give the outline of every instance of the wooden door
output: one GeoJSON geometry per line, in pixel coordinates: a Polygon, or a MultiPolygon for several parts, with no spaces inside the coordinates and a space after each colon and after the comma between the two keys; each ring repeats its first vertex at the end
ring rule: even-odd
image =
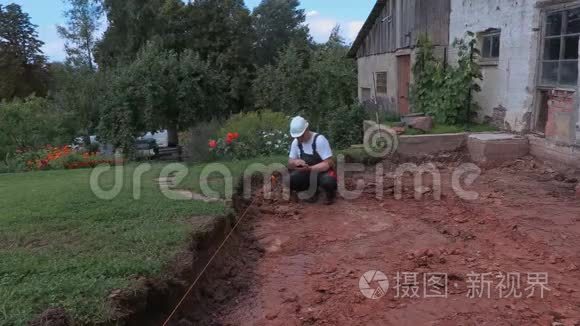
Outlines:
{"type": "Polygon", "coordinates": [[[410,55],[403,55],[397,57],[398,79],[398,85],[397,89],[398,95],[398,110],[400,115],[406,115],[410,113],[409,102],[409,97],[410,75],[411,70],[410,67],[410,55]]]}

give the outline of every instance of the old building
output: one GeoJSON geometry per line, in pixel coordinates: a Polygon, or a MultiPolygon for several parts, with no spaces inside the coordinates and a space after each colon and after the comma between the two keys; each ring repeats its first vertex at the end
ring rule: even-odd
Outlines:
{"type": "Polygon", "coordinates": [[[475,33],[481,53],[480,64],[484,80],[480,82],[482,91],[474,95],[474,99],[479,105],[478,120],[492,122],[502,129],[528,135],[530,152],[537,157],[559,163],[564,167],[580,168],[580,120],[578,94],[579,47],[580,31],[580,0],[378,0],[352,47],[349,54],[358,60],[359,99],[368,105],[402,115],[412,112],[408,99],[409,83],[413,80],[411,72],[418,36],[426,33],[435,46],[436,54],[448,64],[455,64],[458,53],[449,45],[457,38],[464,38],[467,32],[475,33]]]}
{"type": "Polygon", "coordinates": [[[412,80],[411,68],[414,60],[415,48],[420,35],[424,34],[428,36],[435,47],[435,51],[440,55],[445,55],[449,42],[449,32],[450,0],[378,0],[351,48],[349,56],[357,59],[358,65],[359,99],[363,102],[371,103],[377,105],[384,110],[402,115],[410,112],[409,97],[409,85],[412,80]]]}
{"type": "Polygon", "coordinates": [[[482,85],[482,92],[475,96],[482,109],[481,115],[500,120],[500,124],[503,128],[518,132],[533,132],[544,135],[550,140],[564,144],[575,144],[577,137],[577,126],[579,122],[576,96],[578,85],[578,43],[580,35],[580,1],[546,0],[451,0],[450,39],[463,36],[467,30],[477,33],[479,46],[482,51],[481,65],[484,78],[482,85]]]}

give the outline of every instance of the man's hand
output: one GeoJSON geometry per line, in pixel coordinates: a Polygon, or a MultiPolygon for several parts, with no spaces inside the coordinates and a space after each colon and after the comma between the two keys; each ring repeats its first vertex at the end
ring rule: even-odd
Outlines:
{"type": "Polygon", "coordinates": [[[289,164],[289,168],[293,170],[296,169],[307,167],[308,167],[307,163],[303,160],[299,159],[294,159],[296,160],[290,160],[289,164]]]}

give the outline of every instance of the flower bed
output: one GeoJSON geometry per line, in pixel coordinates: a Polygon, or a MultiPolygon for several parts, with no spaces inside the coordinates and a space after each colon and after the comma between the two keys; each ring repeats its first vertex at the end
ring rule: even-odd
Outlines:
{"type": "Polygon", "coordinates": [[[277,129],[272,131],[259,131],[254,139],[247,139],[247,137],[241,137],[239,133],[235,132],[228,132],[224,138],[208,140],[209,152],[213,154],[215,159],[244,159],[256,156],[268,156],[285,154],[288,152],[290,144],[290,137],[284,132],[277,129]]]}
{"type": "Polygon", "coordinates": [[[99,153],[85,152],[80,152],[76,151],[70,146],[55,147],[48,144],[45,148],[39,150],[19,151],[15,155],[14,160],[25,162],[26,170],[30,171],[35,170],[66,169],[92,168],[100,164],[117,164],[111,157],[104,156],[99,153]]]}

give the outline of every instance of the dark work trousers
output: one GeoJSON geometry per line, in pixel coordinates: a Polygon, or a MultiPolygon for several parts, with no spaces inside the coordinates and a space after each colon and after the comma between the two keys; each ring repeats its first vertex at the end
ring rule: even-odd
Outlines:
{"type": "Polygon", "coordinates": [[[292,171],[290,173],[290,190],[298,192],[302,192],[310,190],[314,193],[319,189],[321,189],[330,194],[334,195],[337,190],[337,179],[334,177],[329,175],[328,172],[318,173],[314,172],[292,171]],[[311,186],[317,186],[317,189],[310,189],[311,183],[316,183],[311,186]]]}

